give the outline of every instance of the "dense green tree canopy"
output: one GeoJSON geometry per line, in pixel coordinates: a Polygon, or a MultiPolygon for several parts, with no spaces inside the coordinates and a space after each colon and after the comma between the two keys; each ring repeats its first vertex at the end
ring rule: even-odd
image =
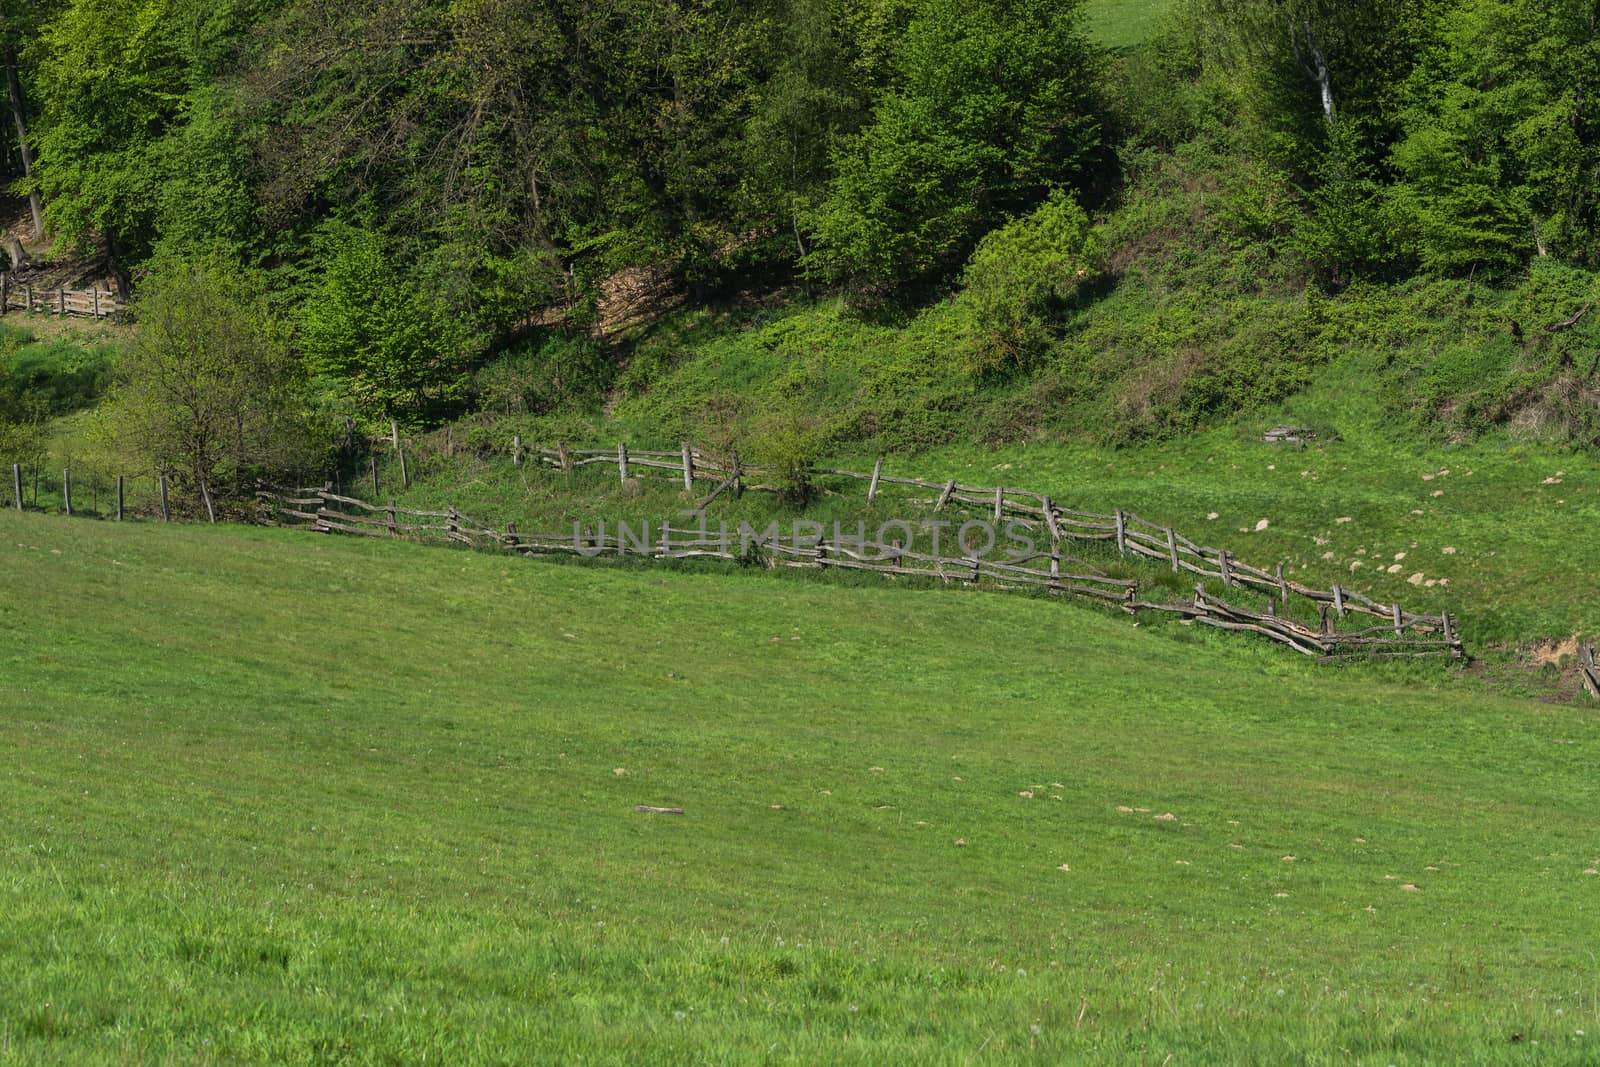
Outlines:
{"type": "Polygon", "coordinates": [[[1539,258],[1592,267],[1600,256],[1597,10],[1589,0],[1184,0],[1144,67],[1096,49],[1081,30],[1081,0],[3,0],[0,44],[16,53],[24,121],[51,234],[134,284],[153,262],[222,257],[260,273],[279,319],[295,325],[289,343],[329,383],[375,414],[432,411],[466,380],[474,353],[515,343],[532,322],[591,322],[605,280],[641,266],[696,299],[742,271],[871,287],[977,285],[997,342],[977,363],[1016,364],[1061,312],[1060,269],[1077,261],[1095,216],[1117,194],[1118,152],[1177,142],[1196,122],[1224,122],[1252,158],[1236,205],[1271,251],[1299,254],[1324,284],[1425,272],[1459,275],[1517,272],[1539,258]],[[1018,261],[997,249],[1059,235],[1018,261]]]}

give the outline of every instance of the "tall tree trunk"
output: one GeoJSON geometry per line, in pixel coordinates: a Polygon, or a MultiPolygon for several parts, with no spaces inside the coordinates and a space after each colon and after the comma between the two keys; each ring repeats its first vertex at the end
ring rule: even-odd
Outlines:
{"type": "MultiPolygon", "coordinates": [[[[20,81],[17,71],[17,62],[14,48],[8,44],[0,57],[4,62],[9,96],[18,138],[24,178],[32,179],[33,161],[24,114],[20,81]]],[[[45,236],[41,200],[37,191],[30,189],[29,198],[36,241],[42,241],[45,236]]]]}
{"type": "Polygon", "coordinates": [[[1302,20],[1306,49],[1306,53],[1301,52],[1299,32],[1291,17],[1289,31],[1292,45],[1297,59],[1308,75],[1316,82],[1319,93],[1321,108],[1326,126],[1332,127],[1336,119],[1336,110],[1330,71],[1323,53],[1317,43],[1310,16],[1306,15],[1302,20]]]}

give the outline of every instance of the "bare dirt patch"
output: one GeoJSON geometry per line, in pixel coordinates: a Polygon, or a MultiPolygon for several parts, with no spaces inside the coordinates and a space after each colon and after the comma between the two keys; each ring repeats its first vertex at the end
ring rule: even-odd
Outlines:
{"type": "Polygon", "coordinates": [[[1575,658],[1578,651],[1578,641],[1575,635],[1561,640],[1536,643],[1525,650],[1525,658],[1530,667],[1537,669],[1547,666],[1560,666],[1564,658],[1571,657],[1575,658]]]}

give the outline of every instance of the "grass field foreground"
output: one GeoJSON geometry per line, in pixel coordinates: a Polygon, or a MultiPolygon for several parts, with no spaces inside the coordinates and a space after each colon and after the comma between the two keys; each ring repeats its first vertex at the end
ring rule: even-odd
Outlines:
{"type": "Polygon", "coordinates": [[[1600,893],[1594,712],[1496,698],[1447,671],[1320,671],[1268,648],[1185,631],[1154,638],[1122,619],[1030,598],[575,566],[267,530],[124,526],[9,513],[0,518],[0,745],[0,895],[0,1059],[9,1062],[1032,1062],[1585,1063],[1598,1055],[1600,982],[1591,945],[1600,893]],[[683,817],[636,814],[637,804],[684,808],[683,817]]]}

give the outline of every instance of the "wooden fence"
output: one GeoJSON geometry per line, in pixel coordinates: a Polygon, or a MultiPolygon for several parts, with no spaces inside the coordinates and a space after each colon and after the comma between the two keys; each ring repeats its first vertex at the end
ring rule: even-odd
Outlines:
{"type": "Polygon", "coordinates": [[[1593,644],[1586,644],[1579,647],[1579,679],[1584,689],[1595,699],[1600,700],[1600,665],[1597,665],[1595,648],[1593,644]]]}
{"type": "MultiPolygon", "coordinates": [[[[335,492],[331,484],[316,488],[258,491],[257,522],[351,535],[429,540],[510,551],[521,555],[618,556],[658,560],[700,558],[770,566],[828,568],[1043,592],[1089,599],[1134,613],[1147,611],[1167,613],[1219,629],[1256,633],[1323,660],[1359,654],[1387,656],[1463,655],[1452,617],[1411,615],[1392,607],[1386,625],[1339,631],[1325,610],[1315,628],[1280,615],[1272,598],[1265,613],[1251,611],[1210,595],[1198,584],[1191,600],[1143,600],[1138,580],[1113,578],[1085,561],[1059,551],[1067,529],[1081,527],[1091,539],[1115,539],[1119,547],[1138,544],[1125,513],[1109,525],[1082,521],[1082,513],[1062,512],[1047,500],[1038,508],[1041,520],[1052,524],[1052,550],[1006,560],[918,553],[903,545],[858,538],[769,538],[745,526],[736,534],[661,524],[657,530],[618,528],[613,536],[577,530],[570,534],[524,533],[511,524],[499,531],[469,519],[452,506],[442,512],[402,508],[393,501],[379,505],[335,492]]],[[[679,474],[690,487],[699,471],[727,486],[753,470],[732,458],[719,461],[686,447],[678,453],[607,451],[623,471],[643,463],[679,474]]],[[[1190,571],[1206,576],[1247,573],[1281,591],[1289,584],[1253,568],[1237,573],[1225,561],[1216,575],[1191,564],[1190,571]]],[[[599,451],[551,450],[568,470],[597,459],[599,451]]],[[[1000,490],[992,505],[1003,514],[1007,496],[1000,490]]],[[[941,507],[959,494],[947,484],[941,507]]],[[[1346,602],[1346,612],[1373,601],[1346,602]]],[[[898,484],[930,484],[898,479],[898,484]]]]}
{"type": "MultiPolygon", "coordinates": [[[[1385,625],[1347,634],[1349,647],[1365,644],[1400,653],[1463,655],[1457,624],[1451,613],[1421,614],[1406,612],[1399,603],[1383,604],[1337,583],[1324,591],[1285,578],[1281,563],[1270,571],[1240,560],[1229,550],[1200,545],[1171,528],[1152,523],[1127,510],[1104,514],[1063,509],[1046,494],[1000,486],[970,486],[951,480],[941,482],[885,475],[881,457],[870,473],[817,467],[804,471],[806,479],[837,478],[867,482],[866,501],[871,505],[887,486],[929,490],[938,494],[927,501],[936,513],[952,506],[978,510],[993,522],[1014,521],[1036,531],[1047,532],[1053,544],[1071,540],[1108,543],[1120,554],[1165,563],[1173,572],[1220,581],[1224,589],[1252,589],[1275,598],[1273,613],[1243,620],[1244,613],[1212,600],[1218,613],[1200,612],[1194,618],[1227,628],[1259,628],[1309,654],[1324,654],[1317,639],[1335,634],[1336,621],[1354,614],[1383,620],[1385,625]],[[1293,600],[1308,602],[1319,615],[1318,628],[1289,631],[1295,625],[1285,617],[1293,600]]],[[[548,467],[569,471],[593,464],[615,465],[622,480],[639,471],[666,471],[692,493],[696,480],[709,480],[715,487],[698,505],[703,509],[725,491],[784,491],[778,469],[743,463],[735,450],[721,456],[684,443],[678,451],[630,451],[625,443],[606,449],[536,448],[524,451],[519,437],[512,444],[513,461],[520,463],[525,453],[548,467]],[[749,480],[776,477],[778,485],[749,480]]]]}
{"type": "Polygon", "coordinates": [[[46,289],[13,283],[9,272],[0,275],[0,316],[11,310],[43,311],[55,314],[102,318],[126,309],[126,305],[118,300],[115,293],[96,289],[76,290],[62,288],[46,289]]]}
{"type": "MultiPolygon", "coordinates": [[[[3,475],[5,486],[0,492],[0,505],[17,511],[32,510],[63,513],[68,516],[108,518],[118,520],[136,516],[157,517],[169,522],[186,511],[174,500],[169,479],[162,472],[127,474],[87,466],[44,467],[36,463],[10,465],[3,475]]],[[[217,522],[217,510],[206,487],[200,486],[201,504],[205,517],[217,522]]]]}

